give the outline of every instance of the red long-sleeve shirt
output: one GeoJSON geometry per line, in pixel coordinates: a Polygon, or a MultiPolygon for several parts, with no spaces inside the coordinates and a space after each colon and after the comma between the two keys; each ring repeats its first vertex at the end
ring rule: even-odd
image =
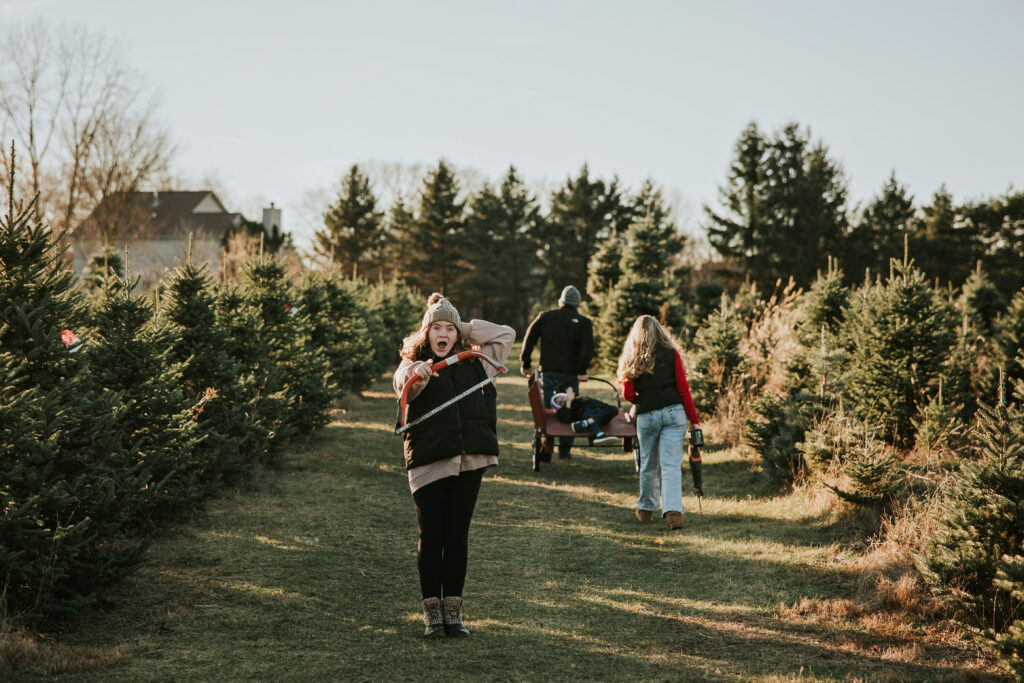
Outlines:
{"type": "MultiPolygon", "coordinates": [[[[700,419],[694,404],[680,354],[675,351],[675,361],[674,372],[676,388],[688,419],[691,424],[698,424],[700,419]]],[[[625,379],[622,385],[622,397],[628,401],[635,403],[637,396],[634,385],[633,380],[625,379]]]]}

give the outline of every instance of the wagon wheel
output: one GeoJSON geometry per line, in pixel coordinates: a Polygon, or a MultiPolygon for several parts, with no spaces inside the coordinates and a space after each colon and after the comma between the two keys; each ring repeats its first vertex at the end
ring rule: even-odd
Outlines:
{"type": "Polygon", "coordinates": [[[532,446],[532,464],[534,472],[539,472],[543,449],[543,444],[541,439],[539,436],[535,436],[532,446]]]}

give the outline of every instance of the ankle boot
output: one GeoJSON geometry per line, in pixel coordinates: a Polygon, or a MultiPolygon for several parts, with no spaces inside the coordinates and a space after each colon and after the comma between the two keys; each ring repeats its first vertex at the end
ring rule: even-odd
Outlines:
{"type": "Polygon", "coordinates": [[[463,601],[461,597],[457,596],[446,596],[443,602],[444,622],[444,626],[446,633],[449,637],[463,637],[471,634],[464,626],[462,622],[463,606],[463,601]]]}
{"type": "Polygon", "coordinates": [[[434,638],[445,637],[446,633],[444,613],[441,599],[436,597],[432,597],[423,600],[424,620],[425,625],[424,638],[434,638]]]}

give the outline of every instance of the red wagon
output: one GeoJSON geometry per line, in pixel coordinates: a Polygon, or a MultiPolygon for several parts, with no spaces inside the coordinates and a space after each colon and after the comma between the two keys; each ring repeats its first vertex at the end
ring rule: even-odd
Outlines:
{"type": "MultiPolygon", "coordinates": [[[[586,439],[589,445],[593,446],[592,439],[589,435],[573,432],[570,425],[559,421],[554,410],[544,406],[540,384],[536,371],[528,377],[528,396],[535,429],[532,447],[532,462],[534,472],[539,471],[541,462],[550,462],[556,437],[571,436],[580,439],[586,439]]],[[[617,393],[616,398],[619,403],[619,414],[605,425],[603,431],[608,435],[622,438],[622,453],[632,452],[634,457],[634,466],[639,472],[639,445],[636,435],[635,424],[622,409],[617,393]]],[[[610,382],[592,377],[590,381],[601,381],[613,387],[610,382]]]]}

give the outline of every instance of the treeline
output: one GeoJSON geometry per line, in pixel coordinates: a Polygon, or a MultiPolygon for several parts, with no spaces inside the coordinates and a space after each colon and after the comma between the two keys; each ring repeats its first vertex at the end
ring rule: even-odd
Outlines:
{"type": "Polygon", "coordinates": [[[55,233],[37,221],[34,206],[16,204],[11,186],[8,212],[0,220],[0,510],[0,616],[32,621],[70,615],[96,601],[100,590],[136,568],[153,533],[168,522],[194,510],[212,491],[245,477],[252,467],[273,457],[290,441],[325,425],[333,400],[365,387],[396,362],[401,337],[417,324],[421,308],[402,284],[392,281],[369,284],[343,277],[337,269],[306,273],[294,284],[281,261],[257,255],[244,262],[238,280],[216,283],[205,265],[181,262],[151,296],[139,296],[124,263],[113,258],[82,287],[66,267],[55,233]]]}
{"type": "Polygon", "coordinates": [[[719,440],[746,445],[769,481],[780,487],[826,488],[836,495],[836,509],[861,517],[869,547],[888,547],[886,560],[874,579],[882,601],[898,603],[890,588],[900,581],[932,614],[960,620],[1021,676],[1024,670],[1024,398],[1024,288],[1000,306],[998,287],[978,268],[961,288],[938,287],[910,259],[893,259],[885,275],[850,287],[834,263],[821,272],[806,292],[791,286],[763,296],[754,285],[722,298],[719,308],[701,323],[689,345],[689,369],[696,402],[703,415],[714,417],[712,433],[719,440]]]}
{"type": "Polygon", "coordinates": [[[702,226],[717,257],[705,264],[695,263],[692,241],[674,223],[661,191],[651,179],[633,193],[617,181],[592,177],[586,165],[541,202],[512,166],[498,185],[486,184],[465,196],[454,170],[443,160],[425,176],[415,197],[397,196],[385,207],[378,198],[367,174],[353,165],[324,215],[324,226],[315,234],[314,249],[321,258],[338,264],[344,272],[400,277],[424,291],[439,289],[454,297],[470,313],[523,328],[538,305],[549,305],[565,283],[576,284],[590,303],[612,276],[625,272],[613,260],[629,243],[628,229],[643,221],[656,223],[669,240],[660,267],[673,276],[678,294],[689,305],[723,290],[734,293],[748,280],[767,293],[792,278],[799,287],[808,287],[830,256],[839,258],[847,285],[889,275],[889,258],[902,256],[907,241],[914,261],[927,277],[945,287],[960,287],[980,263],[1005,302],[1024,282],[1024,191],[957,203],[943,186],[925,203],[917,202],[893,174],[867,203],[851,204],[844,169],[821,141],[812,140],[809,131],[793,123],[770,135],[751,123],[738,138],[727,177],[719,189],[720,207],[705,206],[702,226]]]}

